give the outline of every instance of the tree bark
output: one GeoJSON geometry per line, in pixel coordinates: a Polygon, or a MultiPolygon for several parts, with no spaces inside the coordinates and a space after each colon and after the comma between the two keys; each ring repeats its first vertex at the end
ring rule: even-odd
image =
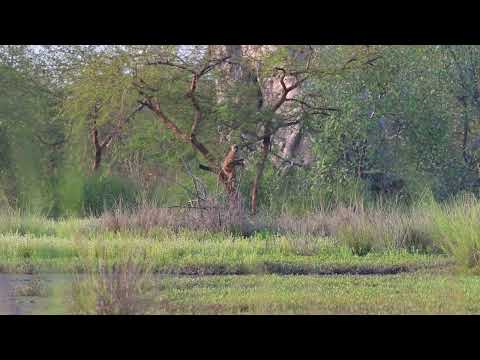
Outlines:
{"type": "Polygon", "coordinates": [[[92,168],[93,171],[96,172],[99,170],[102,158],[102,152],[101,150],[97,150],[95,153],[95,157],[92,168]]]}
{"type": "MultiPolygon", "coordinates": [[[[253,81],[258,87],[258,93],[255,99],[257,110],[270,109],[275,117],[275,113],[290,117],[294,117],[296,121],[291,121],[292,126],[285,126],[273,128],[267,124],[263,133],[260,157],[255,167],[256,172],[251,187],[251,213],[256,215],[258,202],[258,192],[265,168],[271,149],[272,143],[275,142],[282,147],[283,157],[286,161],[276,164],[281,167],[287,164],[283,170],[284,175],[292,166],[288,166],[299,151],[302,151],[303,163],[311,162],[310,145],[305,137],[299,117],[301,115],[298,104],[291,99],[299,95],[301,85],[305,79],[299,79],[298,75],[293,75],[282,69],[276,69],[282,72],[281,77],[275,76],[264,79],[258,77],[261,65],[261,59],[277,49],[277,46],[239,45],[214,46],[212,50],[222,55],[229,55],[232,61],[222,66],[225,81],[217,82],[217,92],[218,102],[222,102],[227,88],[237,82],[247,84],[253,81]]],[[[290,56],[301,62],[306,62],[309,56],[307,47],[290,48],[290,56]]],[[[228,136],[225,132],[221,132],[224,143],[229,141],[228,136]]],[[[248,139],[250,135],[245,133],[242,138],[248,139]]]]}
{"type": "Polygon", "coordinates": [[[96,122],[97,121],[93,120],[92,135],[92,140],[94,147],[95,151],[95,155],[92,167],[93,172],[97,172],[99,170],[102,159],[103,148],[102,147],[99,141],[98,136],[98,130],[96,126],[96,122]]]}
{"type": "Polygon", "coordinates": [[[261,156],[256,166],[256,173],[252,184],[251,191],[251,211],[252,215],[256,215],[257,211],[257,202],[258,204],[257,198],[259,186],[260,182],[262,178],[266,163],[271,147],[271,136],[265,136],[262,142],[262,149],[261,156]]]}

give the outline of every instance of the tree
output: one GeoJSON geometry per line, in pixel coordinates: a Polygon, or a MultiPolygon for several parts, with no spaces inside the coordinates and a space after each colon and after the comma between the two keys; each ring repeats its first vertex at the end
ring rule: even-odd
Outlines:
{"type": "Polygon", "coordinates": [[[2,174],[2,186],[5,190],[10,203],[19,206],[27,206],[44,209],[52,205],[54,194],[55,171],[58,164],[59,147],[63,142],[63,123],[56,113],[56,108],[58,104],[58,90],[55,85],[50,82],[36,62],[36,55],[32,48],[27,46],[1,46],[0,51],[0,76],[2,96],[0,102],[0,131],[2,138],[2,161],[0,165],[2,174]],[[47,132],[57,139],[44,140],[43,134],[47,132]]]}
{"type": "Polygon", "coordinates": [[[76,113],[84,117],[83,123],[88,123],[95,152],[92,169],[98,170],[104,153],[132,117],[144,107],[181,143],[187,144],[208,163],[200,168],[214,172],[229,193],[234,188],[222,171],[221,164],[226,151],[219,151],[226,142],[237,143],[246,152],[247,166],[254,172],[250,192],[252,213],[256,213],[258,189],[268,160],[273,153],[275,163],[286,171],[295,164],[294,156],[310,126],[337,109],[326,105],[320,95],[310,92],[303,93],[300,89],[317,78],[347,71],[358,64],[364,65],[373,60],[374,51],[366,47],[354,47],[340,54],[334,49],[306,47],[202,46],[183,47],[173,46],[131,47],[110,49],[91,55],[85,66],[81,67],[68,95],[70,107],[82,109],[76,113]],[[337,56],[336,62],[325,63],[325,58],[337,56]],[[274,146],[281,150],[272,152],[274,146]]]}

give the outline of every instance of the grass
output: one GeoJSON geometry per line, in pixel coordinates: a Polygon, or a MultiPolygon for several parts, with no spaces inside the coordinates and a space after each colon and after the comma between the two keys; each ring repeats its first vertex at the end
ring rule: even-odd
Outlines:
{"type": "Polygon", "coordinates": [[[160,209],[143,206],[135,212],[122,209],[116,209],[99,218],[73,218],[55,221],[35,216],[20,216],[16,214],[8,214],[0,219],[0,271],[22,273],[45,272],[86,272],[95,267],[99,259],[109,264],[121,263],[126,256],[134,252],[142,255],[135,260],[150,267],[153,272],[183,275],[271,274],[340,274],[395,273],[451,264],[452,260],[439,252],[433,240],[440,232],[432,228],[434,223],[423,210],[400,211],[396,209],[379,208],[367,209],[360,206],[337,208],[329,212],[322,211],[300,218],[290,217],[286,214],[277,218],[269,217],[258,218],[253,221],[236,208],[218,221],[217,214],[160,209]],[[249,226],[252,230],[246,237],[244,231],[230,231],[235,227],[249,226]],[[211,217],[210,222],[204,220],[211,217]]]}
{"type": "MultiPolygon", "coordinates": [[[[70,288],[70,306],[56,305],[56,313],[124,314],[137,313],[361,313],[479,313],[480,283],[477,276],[480,268],[480,203],[472,197],[462,197],[451,203],[441,205],[432,202],[411,208],[349,206],[318,212],[300,218],[285,214],[275,217],[263,216],[252,220],[236,210],[235,215],[206,220],[208,214],[171,211],[167,209],[143,208],[136,212],[117,209],[98,218],[51,220],[36,216],[5,215],[0,218],[0,272],[41,274],[54,273],[73,274],[78,277],[64,285],[70,288]]],[[[47,293],[33,281],[31,288],[19,289],[18,296],[47,293]]]]}
{"type": "Polygon", "coordinates": [[[14,290],[15,292],[15,296],[20,297],[44,297],[48,296],[48,291],[47,287],[40,277],[38,275],[33,277],[30,281],[24,283],[16,286],[14,290]]]}
{"type": "Polygon", "coordinates": [[[217,214],[203,214],[197,211],[191,214],[184,211],[151,208],[144,206],[135,212],[117,209],[99,218],[78,219],[74,218],[55,221],[39,217],[10,214],[0,219],[0,271],[25,273],[40,272],[88,272],[100,258],[108,264],[121,263],[125,256],[134,252],[142,255],[134,261],[146,264],[155,272],[174,274],[220,275],[235,274],[266,274],[270,273],[289,274],[393,273],[427,267],[436,267],[450,263],[451,259],[438,251],[434,238],[440,238],[440,233],[425,210],[401,211],[397,209],[380,208],[366,209],[360,206],[337,208],[329,212],[322,211],[300,218],[290,217],[285,214],[279,217],[250,219],[237,209],[217,220],[217,214]],[[232,231],[232,228],[247,226],[253,229],[246,237],[245,231],[232,231]]]}
{"type": "Polygon", "coordinates": [[[421,273],[383,276],[326,276],[322,277],[310,276],[287,276],[271,275],[261,276],[190,278],[170,278],[162,280],[162,291],[164,302],[171,305],[165,310],[181,313],[236,313],[259,314],[381,314],[401,314],[480,313],[480,281],[473,277],[459,277],[421,273]]]}
{"type": "MultiPolygon", "coordinates": [[[[309,275],[285,276],[276,274],[235,276],[155,276],[147,286],[139,287],[128,296],[117,297],[117,303],[131,304],[123,308],[130,314],[326,314],[480,314],[480,280],[475,275],[455,275],[443,271],[423,271],[390,275],[379,275],[357,276],[350,275],[318,276],[309,275]]],[[[40,312],[51,314],[117,314],[122,312],[110,302],[107,309],[100,307],[98,299],[110,299],[115,292],[96,285],[85,277],[83,284],[83,296],[78,296],[78,283],[72,282],[70,278],[50,282],[54,288],[50,293],[55,294],[40,312]]]]}
{"type": "Polygon", "coordinates": [[[432,208],[432,216],[439,244],[446,253],[450,255],[467,271],[478,274],[480,273],[480,203],[475,197],[464,195],[459,197],[451,204],[447,206],[435,204],[432,208]]]}
{"type": "Polygon", "coordinates": [[[130,234],[109,232],[69,238],[45,236],[38,237],[25,235],[0,235],[0,261],[1,271],[14,273],[25,272],[86,272],[100,259],[109,264],[121,263],[128,254],[138,253],[138,262],[148,264],[154,272],[174,274],[259,274],[263,273],[306,274],[389,272],[401,270],[412,270],[422,267],[433,267],[447,264],[451,261],[443,255],[425,254],[417,254],[402,250],[375,251],[360,257],[353,254],[349,248],[338,244],[332,239],[316,237],[299,239],[287,236],[254,236],[249,238],[237,237],[230,235],[186,232],[176,233],[166,231],[157,233],[155,237],[148,237],[130,234]]]}
{"type": "Polygon", "coordinates": [[[85,276],[80,276],[76,275],[72,283],[72,291],[69,312],[76,314],[122,315],[127,315],[142,314],[148,311],[151,301],[149,297],[144,295],[148,292],[151,285],[151,274],[148,268],[130,259],[125,262],[117,265],[109,266],[99,261],[96,270],[90,272],[85,276]]]}

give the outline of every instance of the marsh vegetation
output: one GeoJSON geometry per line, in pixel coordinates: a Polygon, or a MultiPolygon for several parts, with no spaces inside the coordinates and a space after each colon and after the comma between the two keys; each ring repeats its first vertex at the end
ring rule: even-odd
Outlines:
{"type": "Polygon", "coordinates": [[[58,45],[52,46],[4,45],[0,47],[0,293],[0,312],[100,314],[191,313],[478,313],[480,258],[480,156],[480,90],[480,46],[298,45],[114,45],[102,46],[58,45]]]}

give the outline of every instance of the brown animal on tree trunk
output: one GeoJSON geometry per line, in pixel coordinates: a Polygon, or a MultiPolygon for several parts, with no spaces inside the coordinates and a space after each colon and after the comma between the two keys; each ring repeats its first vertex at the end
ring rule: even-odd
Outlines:
{"type": "Polygon", "coordinates": [[[235,144],[231,146],[229,151],[225,157],[222,165],[221,170],[219,175],[222,182],[226,185],[227,191],[230,195],[231,194],[235,193],[235,184],[236,172],[235,167],[239,165],[243,165],[245,160],[241,159],[237,159],[239,149],[238,145],[235,144]]]}

